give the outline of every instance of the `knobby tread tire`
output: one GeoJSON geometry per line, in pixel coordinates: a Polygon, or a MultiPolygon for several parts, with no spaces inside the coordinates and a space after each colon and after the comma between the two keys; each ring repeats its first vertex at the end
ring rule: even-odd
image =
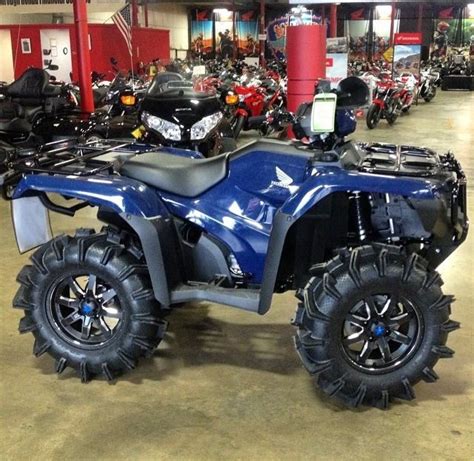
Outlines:
{"type": "Polygon", "coordinates": [[[13,308],[23,309],[25,316],[20,320],[19,329],[21,333],[33,333],[35,339],[33,349],[34,355],[38,357],[47,352],[55,359],[55,370],[59,375],[68,367],[75,369],[79,375],[82,382],[88,382],[93,376],[102,375],[108,381],[113,380],[125,371],[134,369],[140,357],[149,357],[164,337],[167,323],[163,318],[164,314],[154,296],[143,254],[134,239],[111,228],[105,228],[99,234],[89,229],[79,229],[73,237],[62,235],[52,240],[38,249],[31,257],[32,264],[24,266],[16,278],[20,286],[13,300],[13,308]],[[47,312],[49,299],[55,283],[61,275],[81,268],[86,272],[95,272],[114,287],[123,310],[123,324],[114,337],[102,346],[90,349],[73,346],[57,333],[47,312]]]}
{"type": "Polygon", "coordinates": [[[439,359],[452,357],[454,353],[446,344],[448,334],[460,327],[459,323],[449,319],[450,307],[453,297],[444,295],[441,290],[442,280],[438,273],[427,268],[427,261],[415,254],[406,256],[399,247],[375,244],[342,251],[328,263],[315,265],[310,271],[312,276],[304,289],[297,292],[298,304],[293,322],[297,329],[294,339],[296,350],[305,368],[314,377],[317,384],[325,393],[352,407],[356,407],[362,404],[387,409],[394,398],[410,400],[415,398],[414,385],[421,380],[430,383],[439,379],[433,368],[439,359]],[[418,347],[408,362],[398,368],[376,374],[365,372],[352,365],[342,351],[341,343],[344,318],[356,301],[357,294],[379,289],[383,292],[383,287],[389,287],[393,290],[401,290],[404,296],[410,296],[422,315],[423,333],[418,347]]]}

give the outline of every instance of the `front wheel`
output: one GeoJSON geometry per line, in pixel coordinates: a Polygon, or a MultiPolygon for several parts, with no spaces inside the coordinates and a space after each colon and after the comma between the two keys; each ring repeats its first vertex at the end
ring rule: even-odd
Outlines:
{"type": "Polygon", "coordinates": [[[239,116],[236,116],[232,126],[233,126],[233,131],[235,139],[237,139],[245,124],[246,118],[246,117],[242,115],[237,115],[239,116]]]}
{"type": "Polygon", "coordinates": [[[431,85],[429,90],[428,92],[424,97],[425,102],[431,102],[436,95],[437,90],[435,86],[433,85],[431,85]]]}
{"type": "Polygon", "coordinates": [[[415,396],[412,386],[422,379],[433,383],[438,377],[433,369],[439,358],[450,357],[455,353],[445,346],[448,332],[458,328],[459,323],[449,320],[451,297],[443,295],[441,289],[442,282],[439,274],[428,269],[425,261],[415,254],[406,257],[398,247],[381,245],[360,247],[342,252],[328,263],[312,267],[313,276],[302,293],[297,294],[302,301],[297,310],[294,323],[299,327],[295,339],[296,347],[303,364],[312,375],[317,376],[317,384],[326,393],[339,399],[350,406],[363,404],[387,408],[393,398],[412,400],[415,396]]]}
{"type": "Polygon", "coordinates": [[[141,250],[134,244],[132,238],[123,239],[121,235],[109,230],[97,234],[87,230],[81,230],[73,237],[61,236],[40,247],[32,256],[32,265],[24,266],[17,279],[21,285],[14,299],[14,306],[25,310],[25,316],[20,322],[20,333],[32,332],[35,338],[33,352],[37,356],[47,352],[56,359],[56,370],[59,374],[68,366],[76,370],[84,383],[95,375],[102,375],[110,381],[123,372],[134,368],[139,357],[151,354],[163,337],[166,325],[160,308],[154,297],[141,250]]]}
{"type": "Polygon", "coordinates": [[[379,106],[375,104],[371,105],[367,113],[366,119],[367,127],[370,129],[374,129],[378,124],[380,120],[381,116],[381,110],[380,106],[379,106]]]}

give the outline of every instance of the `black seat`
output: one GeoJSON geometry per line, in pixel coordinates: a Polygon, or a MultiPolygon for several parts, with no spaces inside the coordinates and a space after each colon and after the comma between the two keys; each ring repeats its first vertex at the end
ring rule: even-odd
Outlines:
{"type": "Polygon", "coordinates": [[[50,97],[58,95],[60,93],[61,89],[59,85],[51,85],[49,82],[49,75],[45,70],[36,68],[29,68],[20,77],[9,85],[6,91],[7,96],[13,99],[25,99],[40,100],[46,97],[50,97]]]}
{"type": "Polygon", "coordinates": [[[222,155],[209,159],[194,159],[156,152],[151,152],[135,156],[125,162],[119,172],[124,176],[138,180],[146,184],[170,193],[186,197],[195,197],[203,193],[224,179],[227,174],[227,155],[222,155]]]}

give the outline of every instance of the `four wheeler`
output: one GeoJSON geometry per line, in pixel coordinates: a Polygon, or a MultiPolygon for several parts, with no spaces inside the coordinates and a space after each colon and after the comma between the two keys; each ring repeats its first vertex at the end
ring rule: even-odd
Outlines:
{"type": "MultiPolygon", "coordinates": [[[[188,159],[189,151],[169,148],[162,150],[137,144],[101,146],[62,144],[41,147],[37,152],[0,149],[2,196],[11,202],[15,233],[20,252],[38,247],[17,277],[20,286],[12,304],[24,312],[19,331],[34,333],[34,352],[37,356],[47,353],[54,357],[58,374],[68,367],[77,370],[84,382],[99,374],[110,380],[135,367],[140,356],[150,355],[163,337],[166,325],[165,317],[180,303],[195,301],[217,302],[262,315],[269,311],[274,293],[295,290],[298,304],[293,322],[296,328],[295,345],[303,364],[324,392],[352,406],[363,404],[387,408],[394,398],[414,399],[413,385],[422,380],[433,383],[438,377],[434,369],[438,359],[454,355],[446,344],[448,333],[460,326],[450,318],[451,297],[443,294],[436,267],[465,240],[468,227],[466,212],[466,179],[453,154],[439,155],[429,149],[389,144],[357,144],[344,138],[356,128],[351,109],[365,104],[368,94],[367,86],[354,76],[340,83],[332,130],[321,132],[319,99],[302,107],[292,130],[301,142],[256,141],[233,152],[208,159],[188,159]],[[47,210],[71,215],[84,206],[94,206],[105,226],[101,232],[79,228],[74,236],[62,235],[52,238],[47,210]],[[69,207],[52,201],[51,193],[73,200],[69,207]]],[[[323,96],[327,123],[329,95],[323,96]]]]}

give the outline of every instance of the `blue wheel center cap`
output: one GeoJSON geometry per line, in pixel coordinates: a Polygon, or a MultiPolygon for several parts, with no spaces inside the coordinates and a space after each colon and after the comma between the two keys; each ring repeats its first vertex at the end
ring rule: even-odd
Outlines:
{"type": "Polygon", "coordinates": [[[380,325],[376,325],[373,331],[374,331],[374,335],[377,337],[380,337],[385,334],[386,330],[384,326],[380,325]]]}
{"type": "Polygon", "coordinates": [[[85,315],[89,315],[93,313],[95,309],[95,305],[92,303],[88,303],[84,302],[81,307],[81,313],[85,315]]]}

